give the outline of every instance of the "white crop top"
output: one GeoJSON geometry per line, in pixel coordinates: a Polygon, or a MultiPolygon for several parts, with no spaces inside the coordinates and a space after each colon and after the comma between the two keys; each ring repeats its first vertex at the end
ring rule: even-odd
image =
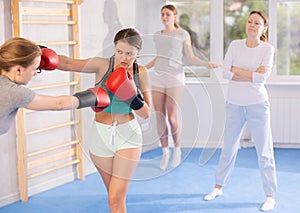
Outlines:
{"type": "Polygon", "coordinates": [[[179,72],[183,72],[182,65],[183,50],[184,42],[189,36],[188,32],[181,28],[177,29],[171,33],[164,33],[161,31],[156,32],[154,35],[154,42],[156,47],[157,55],[157,59],[155,63],[154,68],[155,72],[163,73],[164,72],[173,72],[177,73],[179,72]]]}

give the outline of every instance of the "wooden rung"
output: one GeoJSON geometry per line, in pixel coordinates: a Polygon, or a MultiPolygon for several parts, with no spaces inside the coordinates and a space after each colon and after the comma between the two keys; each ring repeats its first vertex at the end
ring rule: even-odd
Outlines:
{"type": "Polygon", "coordinates": [[[42,157],[29,161],[28,160],[27,167],[29,169],[31,169],[45,165],[50,163],[56,161],[70,157],[75,156],[75,148],[71,148],[57,153],[52,154],[42,157]]]}
{"type": "Polygon", "coordinates": [[[32,174],[27,176],[28,180],[30,178],[32,178],[45,174],[58,169],[68,166],[79,163],[80,161],[81,160],[78,159],[74,160],[70,162],[65,163],[49,169],[45,170],[35,173],[32,174]]]}
{"type": "Polygon", "coordinates": [[[26,135],[29,135],[39,133],[46,131],[47,131],[63,127],[68,126],[74,125],[79,123],[79,120],[77,120],[73,121],[64,123],[51,126],[50,127],[42,128],[35,130],[26,132],[26,135]]]}
{"type": "Polygon", "coordinates": [[[80,82],[76,81],[72,81],[70,82],[65,82],[54,84],[45,85],[41,86],[34,87],[30,87],[30,89],[35,91],[37,90],[48,89],[53,88],[67,86],[71,86],[76,85],[80,82]]]}
{"type": "Polygon", "coordinates": [[[75,4],[75,1],[69,0],[20,0],[23,2],[42,2],[57,3],[62,3],[71,4],[75,4]]]}
{"type": "Polygon", "coordinates": [[[77,41],[55,41],[51,42],[38,42],[38,44],[46,46],[49,45],[47,46],[52,45],[74,45],[78,43],[77,41]]]}
{"type": "Polygon", "coordinates": [[[79,143],[79,140],[76,140],[62,144],[51,147],[37,151],[27,154],[27,157],[31,157],[51,151],[61,148],[68,146],[74,145],[79,143]]]}
{"type": "Polygon", "coordinates": [[[66,24],[71,25],[76,24],[76,21],[59,20],[23,20],[22,23],[25,24],[66,24]]]}
{"type": "Polygon", "coordinates": [[[35,7],[21,7],[21,14],[25,16],[67,16],[67,17],[71,16],[71,10],[69,9],[53,8],[35,7]]]}

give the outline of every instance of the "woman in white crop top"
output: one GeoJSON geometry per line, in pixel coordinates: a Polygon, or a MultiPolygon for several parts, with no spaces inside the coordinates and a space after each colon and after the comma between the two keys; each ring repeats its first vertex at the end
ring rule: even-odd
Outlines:
{"type": "Polygon", "coordinates": [[[161,10],[161,19],[166,29],[159,31],[154,34],[154,40],[157,53],[156,57],[145,66],[148,68],[154,67],[154,70],[151,81],[152,85],[152,92],[153,102],[156,114],[157,125],[157,129],[163,152],[163,156],[160,163],[160,168],[163,170],[167,169],[170,156],[170,153],[168,141],[168,136],[171,135],[174,143],[174,151],[171,166],[175,167],[179,165],[181,161],[181,151],[180,146],[181,130],[182,128],[179,122],[178,114],[180,102],[184,91],[185,81],[185,76],[182,65],[183,50],[190,64],[198,66],[204,66],[210,68],[215,68],[219,66],[218,64],[210,62],[203,61],[194,55],[191,45],[191,39],[189,33],[182,28],[176,23],[177,13],[177,9],[172,5],[164,5],[161,10]],[[170,129],[170,135],[167,127],[166,118],[167,116],[170,129]]]}
{"type": "MultiPolygon", "coordinates": [[[[271,73],[274,57],[274,49],[272,45],[268,44],[265,34],[268,24],[267,18],[263,12],[259,11],[252,11],[249,16],[246,25],[247,38],[245,39],[232,41],[226,54],[223,65],[223,77],[229,80],[226,108],[226,123],[224,133],[224,143],[216,173],[215,187],[209,194],[204,197],[205,200],[211,200],[223,193],[222,189],[227,183],[233,169],[239,147],[239,143],[242,130],[247,121],[255,146],[257,154],[259,166],[261,172],[263,188],[267,199],[260,209],[263,211],[268,211],[273,209],[275,205],[274,194],[277,188],[277,182],[270,121],[270,112],[268,96],[264,83],[271,73]]],[[[243,189],[240,190],[244,193],[243,189]]]]}

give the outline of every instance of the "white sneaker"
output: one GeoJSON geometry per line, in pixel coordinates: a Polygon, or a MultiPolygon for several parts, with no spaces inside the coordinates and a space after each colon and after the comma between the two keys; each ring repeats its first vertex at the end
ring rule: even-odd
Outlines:
{"type": "Polygon", "coordinates": [[[181,149],[179,148],[174,148],[172,161],[171,165],[172,167],[176,167],[180,164],[181,160],[181,149]]]}
{"type": "Polygon", "coordinates": [[[274,209],[276,203],[274,198],[272,197],[267,197],[265,202],[264,203],[261,208],[261,211],[270,211],[274,209]]]}
{"type": "Polygon", "coordinates": [[[204,200],[209,201],[214,199],[218,196],[222,195],[223,193],[222,187],[221,189],[215,188],[211,191],[211,192],[204,197],[204,200]]]}
{"type": "Polygon", "coordinates": [[[166,169],[168,166],[170,155],[170,151],[169,151],[165,153],[164,153],[160,163],[160,169],[165,170],[166,170],[166,169]]]}

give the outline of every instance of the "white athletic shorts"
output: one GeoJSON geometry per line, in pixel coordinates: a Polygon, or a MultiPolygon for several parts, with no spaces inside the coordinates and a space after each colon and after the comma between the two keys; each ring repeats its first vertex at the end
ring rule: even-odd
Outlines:
{"type": "Polygon", "coordinates": [[[130,148],[138,148],[142,146],[143,137],[142,136],[142,132],[139,124],[136,119],[130,121],[122,124],[115,123],[111,125],[103,124],[98,122],[94,122],[94,125],[92,131],[93,136],[89,146],[90,152],[94,155],[104,157],[113,157],[118,150],[130,148]]]}
{"type": "Polygon", "coordinates": [[[154,70],[151,80],[152,86],[163,88],[167,88],[176,87],[185,86],[185,75],[182,71],[182,73],[163,73],[155,72],[154,70]]]}

